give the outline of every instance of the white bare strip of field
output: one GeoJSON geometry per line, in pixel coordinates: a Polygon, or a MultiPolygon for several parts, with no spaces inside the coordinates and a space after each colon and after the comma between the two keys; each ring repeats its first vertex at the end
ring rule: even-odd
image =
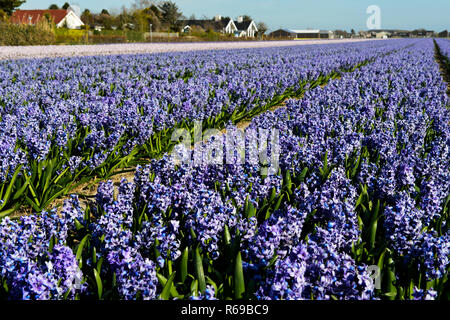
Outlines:
{"type": "Polygon", "coordinates": [[[0,60],[33,58],[56,57],[85,56],[102,55],[127,54],[152,53],[193,51],[204,50],[217,50],[230,49],[292,46],[318,44],[331,44],[353,42],[368,41],[365,39],[343,39],[341,40],[320,40],[278,41],[250,41],[228,42],[212,42],[190,43],[141,43],[119,44],[93,45],[60,45],[38,46],[0,46],[0,60]]]}

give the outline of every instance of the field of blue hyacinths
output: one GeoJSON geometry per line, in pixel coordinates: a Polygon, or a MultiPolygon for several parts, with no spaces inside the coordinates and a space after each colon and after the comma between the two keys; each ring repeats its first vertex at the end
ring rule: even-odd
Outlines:
{"type": "Polygon", "coordinates": [[[450,299],[450,100],[448,89],[450,74],[450,41],[443,39],[393,39],[386,40],[299,46],[149,54],[7,60],[0,61],[0,300],[93,300],[226,299],[275,300],[413,300],[450,299]],[[216,135],[204,135],[215,128],[216,135]],[[95,189],[90,195],[85,185],[95,189]]]}

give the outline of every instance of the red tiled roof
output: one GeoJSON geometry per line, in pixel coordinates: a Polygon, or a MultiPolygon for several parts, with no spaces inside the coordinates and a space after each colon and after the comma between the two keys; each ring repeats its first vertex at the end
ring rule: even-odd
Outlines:
{"type": "Polygon", "coordinates": [[[56,25],[61,22],[68,13],[68,11],[63,9],[58,9],[56,10],[18,10],[13,13],[10,20],[12,23],[19,24],[30,24],[30,16],[31,18],[31,24],[33,25],[37,23],[41,18],[43,18],[46,13],[50,15],[56,25]]]}

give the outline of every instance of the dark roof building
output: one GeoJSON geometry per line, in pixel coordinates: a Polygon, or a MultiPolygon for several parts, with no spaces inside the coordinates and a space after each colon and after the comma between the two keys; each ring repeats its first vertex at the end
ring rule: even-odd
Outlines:
{"type": "Polygon", "coordinates": [[[430,30],[420,29],[416,29],[411,32],[413,37],[432,37],[434,33],[434,31],[430,30]]]}
{"type": "Polygon", "coordinates": [[[389,34],[390,37],[397,37],[408,38],[412,36],[412,32],[407,30],[389,29],[376,29],[372,30],[367,31],[374,36],[375,36],[378,34],[384,33],[385,34],[389,34]]]}
{"type": "Polygon", "coordinates": [[[254,21],[253,20],[249,21],[244,21],[240,16],[235,24],[235,25],[238,31],[237,31],[236,35],[241,36],[250,37],[254,37],[256,33],[258,30],[254,21]]]}
{"type": "Polygon", "coordinates": [[[220,19],[215,18],[210,20],[181,20],[182,28],[183,32],[188,32],[194,27],[198,27],[206,31],[211,30],[218,33],[234,33],[237,29],[234,23],[231,19],[224,19],[220,18],[220,19]]]}
{"type": "Polygon", "coordinates": [[[240,22],[235,22],[235,26],[236,26],[238,30],[247,30],[250,26],[253,21],[244,21],[240,22]]]}
{"type": "Polygon", "coordinates": [[[328,30],[312,29],[308,29],[304,30],[290,30],[296,34],[296,38],[301,39],[330,39],[334,37],[334,33],[333,32],[328,30]]]}
{"type": "Polygon", "coordinates": [[[285,37],[299,39],[333,39],[335,34],[331,31],[327,30],[312,29],[300,30],[280,29],[271,33],[270,36],[275,37],[285,37]]]}
{"type": "Polygon", "coordinates": [[[246,37],[254,37],[258,30],[254,21],[243,21],[241,16],[236,22],[228,18],[222,18],[221,16],[217,16],[213,19],[209,20],[181,20],[182,31],[186,33],[190,31],[195,27],[203,29],[205,31],[211,30],[218,33],[229,34],[233,34],[239,37],[243,36],[246,37]]]}
{"type": "Polygon", "coordinates": [[[295,38],[296,36],[295,32],[292,31],[287,29],[279,29],[274,31],[269,34],[269,37],[276,38],[295,38]]]}
{"type": "Polygon", "coordinates": [[[443,31],[438,34],[439,37],[445,37],[443,38],[449,37],[449,32],[446,30],[443,31]]]}

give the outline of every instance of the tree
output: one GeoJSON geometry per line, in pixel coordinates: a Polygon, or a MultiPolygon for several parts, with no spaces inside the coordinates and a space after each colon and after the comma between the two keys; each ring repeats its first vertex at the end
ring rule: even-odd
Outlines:
{"type": "Polygon", "coordinates": [[[81,19],[85,25],[93,26],[94,24],[94,18],[89,9],[85,9],[82,14],[81,17],[81,19]]]}
{"type": "Polygon", "coordinates": [[[8,16],[4,11],[0,9],[0,23],[3,22],[7,22],[8,20],[8,16]]]}
{"type": "Polygon", "coordinates": [[[127,29],[131,29],[134,24],[133,22],[134,22],[132,15],[129,13],[125,6],[123,6],[122,9],[121,13],[116,17],[116,22],[118,26],[119,29],[123,30],[127,29]]]}
{"type": "Polygon", "coordinates": [[[103,9],[102,8],[101,14],[108,15],[110,15],[108,11],[109,10],[103,9]]]}
{"type": "Polygon", "coordinates": [[[142,31],[150,31],[150,24],[152,24],[152,31],[158,31],[160,28],[161,23],[159,18],[151,8],[146,8],[139,11],[138,12],[138,18],[140,26],[142,31]]]}
{"type": "Polygon", "coordinates": [[[268,27],[264,22],[260,22],[256,24],[258,31],[258,36],[262,38],[262,37],[268,29],[268,27]]]}
{"type": "Polygon", "coordinates": [[[20,6],[27,1],[24,0],[0,0],[0,10],[4,11],[9,17],[13,12],[14,12],[16,8],[20,7],[20,6]]]}
{"type": "Polygon", "coordinates": [[[66,2],[65,4],[64,2],[64,6],[63,4],[62,9],[67,10],[70,6],[70,4],[66,2]]]}
{"type": "Polygon", "coordinates": [[[248,22],[253,21],[252,17],[251,17],[248,15],[243,15],[242,18],[244,22],[248,22]]]}
{"type": "Polygon", "coordinates": [[[115,19],[114,18],[107,14],[102,13],[102,14],[96,16],[95,19],[95,23],[96,23],[104,27],[104,29],[109,30],[111,30],[113,27],[115,23],[115,19]]]}
{"type": "Polygon", "coordinates": [[[132,10],[134,13],[137,9],[138,10],[150,7],[151,3],[151,1],[149,0],[135,0],[135,1],[132,5],[132,10]]]}
{"type": "Polygon", "coordinates": [[[349,33],[348,32],[344,30],[338,30],[340,29],[336,30],[335,29],[334,34],[339,37],[343,36],[341,37],[346,38],[350,37],[349,36],[349,33]]]}
{"type": "Polygon", "coordinates": [[[53,10],[59,9],[59,6],[55,4],[51,4],[48,9],[53,10]]]}
{"type": "Polygon", "coordinates": [[[150,9],[159,20],[161,17],[161,12],[156,5],[152,5],[151,4],[150,9]]]}
{"type": "Polygon", "coordinates": [[[170,1],[164,1],[159,7],[159,8],[161,12],[161,20],[168,28],[173,30],[174,31],[178,31],[180,27],[179,25],[179,21],[178,21],[182,16],[182,14],[176,4],[170,1]]]}
{"type": "Polygon", "coordinates": [[[50,25],[53,23],[53,20],[51,16],[47,11],[45,14],[44,12],[44,17],[46,22],[50,25]]]}

